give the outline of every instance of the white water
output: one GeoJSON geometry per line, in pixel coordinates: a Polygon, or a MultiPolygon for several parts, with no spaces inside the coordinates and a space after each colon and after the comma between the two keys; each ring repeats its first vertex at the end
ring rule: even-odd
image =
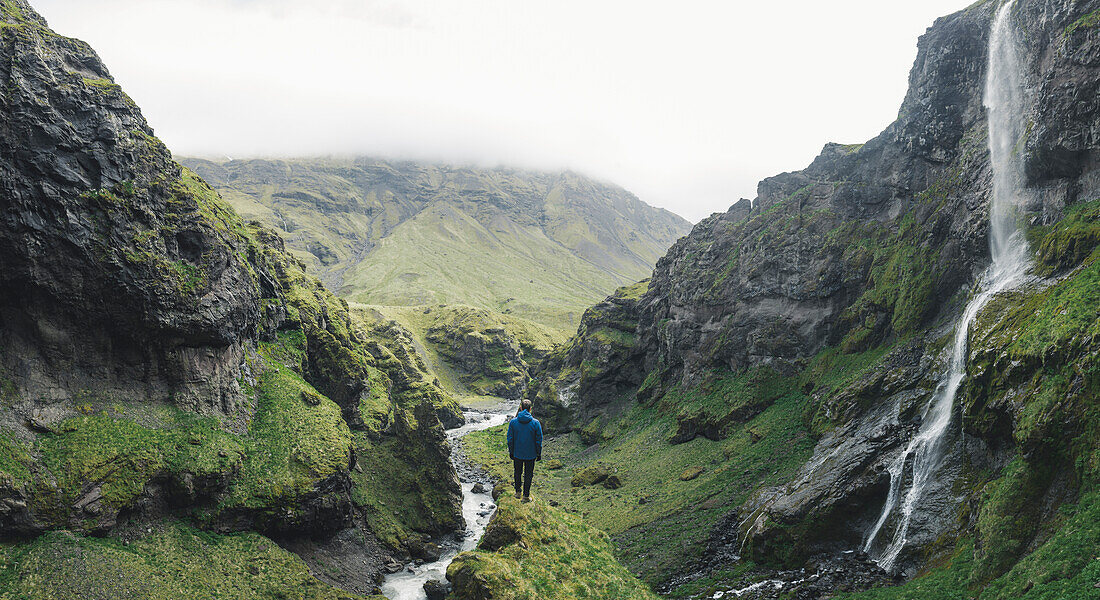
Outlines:
{"type": "MultiPolygon", "coordinates": [[[[408,568],[395,574],[387,575],[382,586],[382,594],[391,600],[426,600],[426,595],[423,590],[424,583],[431,579],[444,580],[447,567],[459,553],[475,549],[496,507],[488,486],[483,493],[473,493],[474,481],[461,480],[463,501],[462,512],[466,527],[460,543],[447,546],[438,561],[408,568]]],[[[465,411],[466,425],[447,431],[449,442],[453,449],[457,440],[469,433],[505,423],[515,411],[516,402],[501,404],[498,408],[486,413],[475,411],[465,411]]],[[[456,469],[461,473],[460,465],[456,464],[456,469]]]]}
{"type": "Polygon", "coordinates": [[[892,570],[908,539],[910,523],[914,511],[943,458],[943,441],[952,421],[955,397],[965,376],[969,328],[978,314],[994,295],[1016,285],[1027,272],[1029,264],[1027,242],[1016,221],[1024,193],[1023,163],[1017,148],[1023,136],[1024,90],[1019,59],[1017,34],[1013,28],[1011,10],[1016,0],[1009,0],[998,10],[991,35],[985,98],[989,124],[989,142],[993,172],[993,195],[990,207],[990,245],[992,264],[978,281],[975,295],[970,301],[957,325],[949,359],[949,368],[924,412],[920,430],[889,468],[890,486],[886,502],[878,520],[869,532],[863,548],[886,570],[892,570]],[[875,544],[888,522],[893,526],[890,542],[874,554],[875,544]],[[907,490],[902,488],[909,472],[907,490]]]}

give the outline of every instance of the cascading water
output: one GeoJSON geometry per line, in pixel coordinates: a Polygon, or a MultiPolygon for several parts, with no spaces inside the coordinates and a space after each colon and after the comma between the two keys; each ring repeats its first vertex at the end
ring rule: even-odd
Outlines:
{"type": "Polygon", "coordinates": [[[1017,215],[1024,193],[1023,163],[1019,148],[1024,132],[1024,90],[1016,36],[1011,12],[1016,0],[1008,0],[999,10],[995,18],[991,35],[985,97],[989,126],[989,144],[993,174],[993,194],[990,205],[990,244],[992,264],[978,281],[977,292],[970,301],[957,325],[949,359],[949,367],[924,412],[921,428],[889,468],[890,484],[887,499],[880,516],[868,534],[863,548],[886,570],[892,570],[906,543],[912,515],[927,485],[940,465],[943,454],[943,443],[952,421],[955,397],[965,376],[969,328],[977,315],[993,296],[1017,284],[1028,270],[1028,244],[1017,224],[1017,215]],[[894,529],[888,544],[875,553],[875,544],[888,522],[894,529]]]}

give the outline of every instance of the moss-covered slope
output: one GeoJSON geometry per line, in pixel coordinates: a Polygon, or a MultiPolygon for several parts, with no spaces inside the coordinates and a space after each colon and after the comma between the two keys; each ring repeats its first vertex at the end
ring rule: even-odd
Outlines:
{"type": "Polygon", "coordinates": [[[391,347],[403,347],[409,355],[422,362],[425,372],[438,380],[440,386],[451,394],[467,403],[474,403],[487,398],[519,399],[524,395],[531,380],[530,370],[549,353],[565,342],[568,336],[560,331],[526,319],[464,305],[445,305],[418,307],[385,307],[352,304],[353,314],[379,335],[392,340],[391,347]]]}

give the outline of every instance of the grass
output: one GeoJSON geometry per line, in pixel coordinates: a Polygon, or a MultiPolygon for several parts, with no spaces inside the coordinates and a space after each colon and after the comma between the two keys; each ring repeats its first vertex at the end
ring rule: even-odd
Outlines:
{"type": "Polygon", "coordinates": [[[526,505],[503,494],[486,534],[477,550],[459,555],[448,569],[447,577],[454,582],[457,598],[492,598],[502,600],[576,600],[591,599],[654,600],[658,597],[618,562],[606,534],[585,524],[580,518],[553,508],[539,498],[526,505]]]}
{"type": "MultiPolygon", "coordinates": [[[[617,427],[620,433],[594,450],[587,450],[576,433],[548,440],[543,454],[546,460],[560,460],[565,468],[551,471],[536,467],[535,487],[542,498],[555,501],[615,537],[619,556],[647,581],[654,584],[676,573],[701,552],[701,545],[713,523],[761,485],[774,485],[785,481],[809,456],[814,442],[800,419],[806,399],[798,394],[785,394],[750,421],[736,425],[721,443],[701,438],[675,446],[666,442],[676,428],[675,420],[653,408],[635,408],[617,427]],[[571,480],[577,472],[596,464],[603,464],[620,478],[624,486],[612,491],[599,486],[574,487],[571,480]],[[680,475],[691,467],[704,467],[704,473],[689,481],[680,481],[680,475]]],[[[463,441],[472,459],[487,465],[495,475],[507,481],[511,475],[501,427],[467,435],[463,441]]]]}
{"type": "Polygon", "coordinates": [[[18,487],[32,478],[30,467],[32,463],[29,448],[19,441],[12,438],[6,433],[0,433],[0,482],[18,487]]]}
{"type": "Polygon", "coordinates": [[[305,564],[298,558],[259,534],[245,533],[222,536],[200,531],[179,523],[170,522],[130,539],[85,537],[66,531],[49,532],[28,543],[0,545],[0,600],[49,600],[67,598],[95,599],[160,600],[214,599],[225,600],[352,600],[360,597],[335,589],[314,579],[305,564]]]}

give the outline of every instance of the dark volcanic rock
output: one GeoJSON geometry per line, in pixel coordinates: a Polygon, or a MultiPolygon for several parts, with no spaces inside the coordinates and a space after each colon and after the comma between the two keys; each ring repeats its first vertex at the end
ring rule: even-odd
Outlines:
{"type": "Polygon", "coordinates": [[[246,224],[198,177],[178,165],[87,43],[56,35],[24,0],[7,0],[0,5],[0,324],[0,443],[18,468],[0,478],[0,530],[4,537],[32,535],[51,528],[108,534],[124,522],[202,516],[202,525],[220,531],[255,530],[284,538],[315,536],[319,548],[355,527],[369,548],[377,546],[351,493],[356,485],[396,485],[351,475],[353,467],[380,450],[368,443],[355,447],[349,428],[367,429],[373,443],[386,446],[386,460],[426,474],[414,495],[432,506],[417,515],[417,528],[443,533],[461,525],[459,487],[437,412],[446,404],[439,386],[408,376],[409,365],[354,326],[346,303],[332,296],[286,251],[280,238],[257,224],[246,224]],[[265,429],[265,414],[281,410],[275,430],[294,420],[294,444],[265,429]],[[285,473],[247,474],[259,463],[285,473]],[[359,407],[369,403],[377,413],[361,416],[359,407]],[[270,382],[280,373],[290,390],[270,382]]]}
{"type": "MultiPolygon", "coordinates": [[[[828,144],[808,168],[763,180],[754,201],[743,200],[698,224],[659,261],[645,294],[631,304],[608,299],[622,317],[615,329],[633,334],[630,343],[607,345],[582,327],[568,351],[544,361],[533,398],[561,412],[555,421],[583,431],[587,442],[599,442],[607,423],[632,404],[665,398],[671,388],[701,392],[713,379],[767,370],[783,375],[799,375],[827,350],[847,356],[881,348],[886,356],[835,390],[814,380],[800,382],[810,432],[819,437],[812,459],[784,486],[760,489],[737,512],[736,526],[712,552],[732,556],[743,548],[755,558],[802,565],[809,556],[860,548],[888,493],[889,468],[920,426],[923,410],[945,371],[944,349],[966,296],[988,264],[988,206],[992,184],[983,101],[991,20],[999,2],[981,2],[937,21],[920,40],[908,91],[897,120],[877,137],[861,145],[828,144]]],[[[981,322],[960,399],[961,411],[941,443],[945,455],[914,514],[900,572],[911,575],[926,565],[928,550],[959,533],[975,533],[976,523],[959,519],[961,503],[974,500],[959,474],[998,470],[1015,454],[1056,462],[1051,440],[1084,427],[1072,411],[1042,419],[1041,426],[1018,431],[1025,404],[1039,392],[1053,365],[1079,365],[1060,392],[1080,404],[1089,402],[1081,369],[1095,359],[1095,340],[1082,336],[1025,359],[1004,350],[1020,337],[1007,315],[981,322]]],[[[1027,198],[1021,218],[1033,236],[1060,222],[1068,206],[1100,198],[1100,44],[1095,21],[1100,1],[1017,0],[1012,19],[1022,38],[1021,56],[1025,66],[1027,135],[1021,142],[1027,170],[1027,198]]],[[[1096,248],[1095,234],[1082,233],[1060,246],[1039,249],[1040,269],[1065,275],[1096,248]]],[[[669,442],[683,442],[700,435],[720,440],[728,423],[703,414],[681,418],[669,442]]],[[[1041,485],[1033,502],[1042,507],[1057,505],[1067,492],[1060,475],[1041,485]]],[[[727,416],[740,424],[756,413],[727,416]]]]}
{"type": "MultiPolygon", "coordinates": [[[[585,311],[577,334],[568,345],[550,354],[533,372],[533,381],[527,396],[533,400],[544,425],[551,432],[569,431],[577,424],[586,425],[598,416],[612,417],[628,405],[629,396],[643,382],[642,355],[635,343],[639,301],[649,285],[648,280],[621,289],[601,303],[585,311]]],[[[590,431],[582,431],[582,436],[588,443],[598,443],[590,431]]]]}
{"type": "Polygon", "coordinates": [[[438,580],[429,580],[424,583],[423,588],[426,596],[428,600],[443,600],[450,591],[452,586],[447,582],[438,580]]]}

